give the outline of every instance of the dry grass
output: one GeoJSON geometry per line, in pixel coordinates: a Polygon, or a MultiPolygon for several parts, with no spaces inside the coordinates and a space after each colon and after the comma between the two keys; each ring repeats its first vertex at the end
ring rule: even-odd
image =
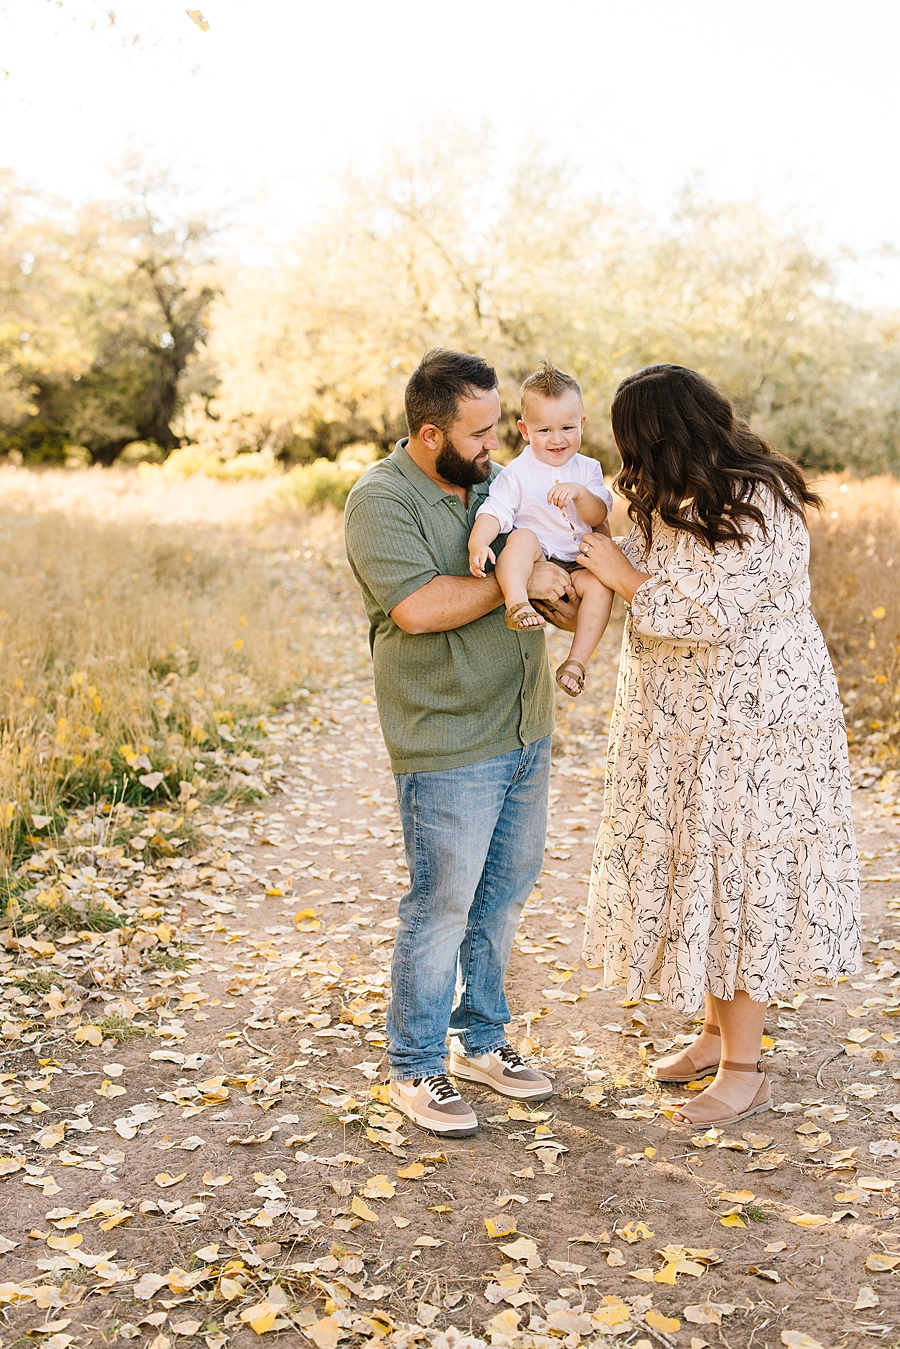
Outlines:
{"type": "MultiPolygon", "coordinates": [[[[303,629],[308,568],[328,569],[341,555],[338,514],[286,517],[272,482],[169,481],[132,472],[27,473],[0,470],[0,531],[4,562],[0,622],[0,864],[8,866],[63,826],[70,809],[96,801],[165,805],[176,797],[264,786],[255,768],[236,776],[234,769],[259,746],[267,710],[290,698],[316,670],[303,629]]],[[[884,764],[900,752],[900,615],[894,569],[900,567],[900,485],[893,479],[846,480],[832,477],[822,484],[828,508],[811,519],[813,606],[825,632],[840,680],[852,740],[865,757],[884,764]]],[[[614,525],[628,528],[620,509],[614,525]]]]}
{"type": "Polygon", "coordinates": [[[265,528],[253,524],[257,484],[238,484],[210,493],[213,521],[202,521],[203,498],[171,483],[167,503],[157,484],[147,488],[132,474],[0,474],[0,526],[4,576],[0,615],[0,860],[6,866],[63,824],[66,811],[92,800],[158,802],[255,782],[260,790],[259,760],[237,778],[234,773],[259,741],[267,710],[294,694],[309,671],[303,636],[304,589],[298,560],[331,546],[334,521],[265,528]],[[181,521],[161,524],[167,513],[181,521]]]}
{"type": "Polygon", "coordinates": [[[831,477],[819,484],[827,509],[811,518],[811,570],[813,610],[825,634],[840,683],[851,740],[866,756],[878,761],[894,760],[900,752],[900,482],[888,476],[859,480],[831,477]]]}

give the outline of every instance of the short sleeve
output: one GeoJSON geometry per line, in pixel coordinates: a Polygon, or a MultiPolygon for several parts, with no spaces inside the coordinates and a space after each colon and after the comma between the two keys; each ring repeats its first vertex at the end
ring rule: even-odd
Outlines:
{"type": "Polygon", "coordinates": [[[515,522],[521,503],[521,494],[520,487],[515,475],[504,468],[491,483],[487,499],[476,513],[476,519],[483,514],[491,515],[499,521],[499,533],[509,533],[515,526],[515,522]]]}
{"type": "Polygon", "coordinates": [[[402,502],[391,496],[368,492],[355,501],[351,498],[345,518],[345,538],[347,555],[356,578],[386,614],[416,591],[442,573],[412,511],[402,502]]]}
{"type": "Polygon", "coordinates": [[[587,473],[584,485],[596,496],[606,504],[608,512],[612,511],[614,503],[612,493],[605,484],[602,466],[598,460],[589,460],[590,467],[587,473]]]}

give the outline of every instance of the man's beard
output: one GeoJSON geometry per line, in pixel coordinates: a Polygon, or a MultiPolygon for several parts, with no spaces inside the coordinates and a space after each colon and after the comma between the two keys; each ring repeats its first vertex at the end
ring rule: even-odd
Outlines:
{"type": "Polygon", "coordinates": [[[445,434],[444,443],[436,458],[435,467],[440,477],[456,486],[467,489],[486,481],[489,477],[493,467],[489,457],[482,468],[475,460],[463,457],[456,449],[449,434],[445,434]]]}

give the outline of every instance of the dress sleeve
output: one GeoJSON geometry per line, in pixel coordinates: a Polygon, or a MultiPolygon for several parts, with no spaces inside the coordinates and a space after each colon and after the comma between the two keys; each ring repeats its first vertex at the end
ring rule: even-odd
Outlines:
{"type": "MultiPolygon", "coordinates": [[[[762,604],[770,614],[786,591],[796,588],[805,574],[807,533],[803,520],[780,507],[776,512],[767,511],[767,533],[753,521],[745,526],[749,538],[743,546],[729,541],[712,551],[688,533],[682,533],[663,574],[654,575],[636,591],[631,604],[632,621],[636,631],[680,644],[708,646],[730,643],[752,622],[758,619],[762,604]]],[[[652,549],[646,570],[654,572],[652,549]]]]}
{"type": "Polygon", "coordinates": [[[591,466],[586,477],[585,487],[606,504],[608,513],[612,511],[614,502],[610,489],[605,485],[602,467],[599,461],[593,460],[591,466]]]}
{"type": "Polygon", "coordinates": [[[515,522],[521,502],[521,493],[517,477],[506,470],[502,470],[492,482],[489,489],[488,498],[476,513],[476,519],[483,514],[491,515],[499,521],[499,533],[508,534],[515,526],[515,522]]]}
{"type": "Polygon", "coordinates": [[[385,614],[441,573],[437,560],[412,513],[402,502],[391,496],[366,493],[361,499],[349,502],[345,520],[345,537],[348,559],[359,582],[368,591],[385,614]]]}

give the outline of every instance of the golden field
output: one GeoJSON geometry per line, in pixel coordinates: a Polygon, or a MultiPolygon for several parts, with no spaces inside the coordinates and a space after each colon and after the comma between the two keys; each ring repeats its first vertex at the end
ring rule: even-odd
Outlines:
{"type": "MultiPolygon", "coordinates": [[[[164,805],[180,796],[266,791],[253,751],[265,728],[266,714],[328,676],[312,653],[304,577],[343,565],[339,514],[330,506],[315,515],[289,506],[280,476],[223,481],[114,470],[32,472],[0,469],[0,512],[4,581],[0,610],[0,849],[6,866],[63,822],[67,809],[99,799],[164,805]]],[[[895,569],[900,569],[900,485],[893,478],[833,479],[822,480],[827,509],[811,520],[813,604],[834,656],[856,753],[887,765],[900,745],[900,621],[895,569]]]]}
{"type": "Polygon", "coordinates": [[[900,482],[888,475],[860,480],[830,476],[817,485],[826,502],[824,511],[811,517],[811,573],[813,609],[827,639],[840,684],[851,742],[861,753],[877,762],[894,758],[900,746],[900,482]]]}
{"type": "Polygon", "coordinates": [[[334,522],[321,516],[299,525],[260,522],[267,491],[255,483],[217,484],[198,478],[187,484],[146,483],[136,473],[52,472],[40,474],[0,470],[0,525],[4,579],[0,608],[0,848],[5,864],[62,824],[64,809],[96,799],[164,803],[190,794],[261,789],[252,751],[263,730],[266,712],[292,696],[309,672],[303,637],[303,591],[300,564],[333,549],[334,522]]]}

